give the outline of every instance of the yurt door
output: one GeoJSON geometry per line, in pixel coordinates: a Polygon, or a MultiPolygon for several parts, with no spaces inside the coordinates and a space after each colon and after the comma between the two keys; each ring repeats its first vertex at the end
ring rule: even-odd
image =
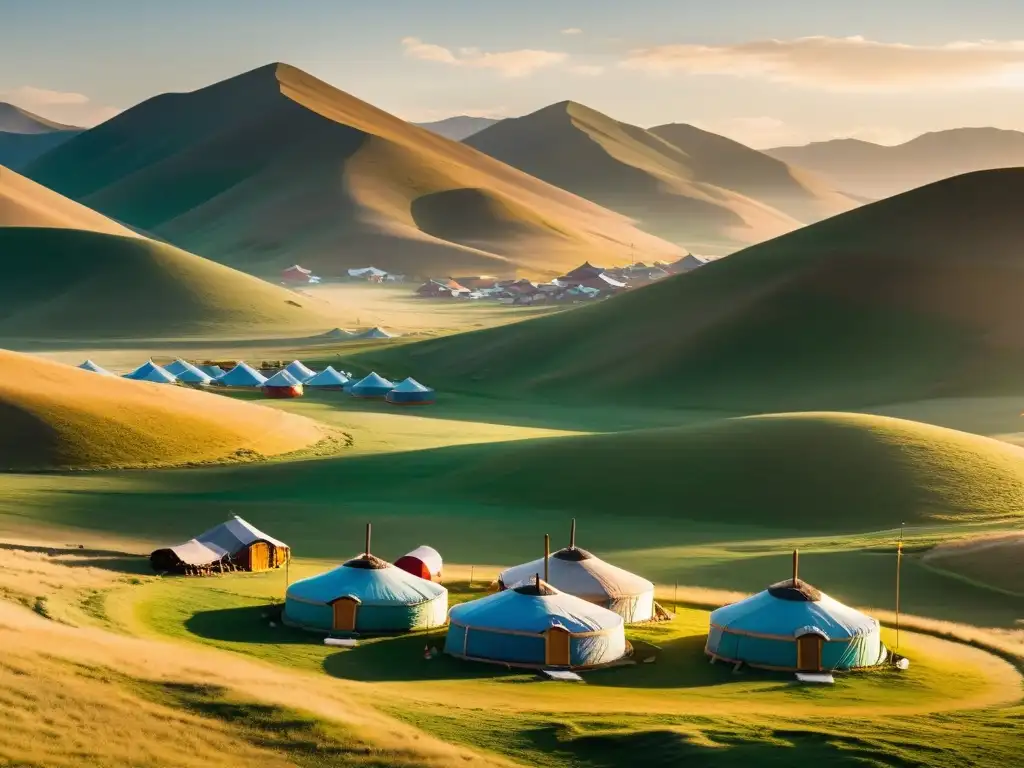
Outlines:
{"type": "Polygon", "coordinates": [[[547,630],[546,643],[546,664],[550,666],[570,666],[571,661],[570,648],[571,635],[569,631],[561,627],[552,627],[547,630]]]}
{"type": "Polygon", "coordinates": [[[799,671],[810,672],[817,672],[821,670],[823,639],[820,635],[812,633],[797,637],[797,666],[799,671]]]}
{"type": "Polygon", "coordinates": [[[249,567],[251,571],[260,571],[269,569],[269,545],[265,542],[254,542],[249,548],[249,567]]]}
{"type": "Polygon", "coordinates": [[[333,629],[341,631],[354,631],[356,624],[356,615],[358,606],[358,602],[353,598],[349,597],[343,597],[333,603],[334,616],[333,629]]]}

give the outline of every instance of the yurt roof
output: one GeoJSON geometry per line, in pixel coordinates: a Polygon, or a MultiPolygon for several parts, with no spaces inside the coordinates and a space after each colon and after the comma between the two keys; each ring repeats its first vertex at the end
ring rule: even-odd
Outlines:
{"type": "Polygon", "coordinates": [[[116,375],[98,365],[90,359],[88,359],[76,367],[80,369],[89,371],[107,376],[113,376],[116,375]]]}
{"type": "Polygon", "coordinates": [[[355,598],[363,605],[415,605],[430,601],[448,592],[443,586],[419,578],[384,561],[380,561],[383,567],[371,561],[364,555],[324,573],[295,582],[287,589],[287,597],[328,604],[345,597],[355,598]]]}
{"type": "Polygon", "coordinates": [[[392,382],[382,377],[375,372],[372,372],[354,385],[354,388],[365,387],[392,387],[394,386],[392,382]]]}
{"type": "Polygon", "coordinates": [[[267,381],[266,377],[243,361],[239,361],[232,369],[218,378],[216,382],[229,386],[261,386],[267,381]]]}
{"type": "Polygon", "coordinates": [[[312,370],[299,360],[294,360],[283,369],[302,383],[316,375],[316,371],[312,370]]]}
{"type": "Polygon", "coordinates": [[[169,548],[182,562],[191,565],[202,566],[221,560],[225,555],[233,556],[249,545],[258,541],[265,541],[277,547],[287,548],[286,544],[268,535],[238,516],[237,516],[206,531],[188,542],[169,548]]]}
{"type": "Polygon", "coordinates": [[[129,374],[125,374],[124,378],[134,380],[158,383],[173,383],[177,380],[174,375],[154,363],[150,360],[140,366],[129,374]]]}
{"type": "Polygon", "coordinates": [[[350,381],[350,379],[330,366],[329,366],[304,383],[307,386],[313,387],[322,386],[342,386],[350,381]]]}
{"type": "Polygon", "coordinates": [[[539,634],[554,626],[560,626],[573,633],[598,632],[623,626],[624,621],[621,616],[607,609],[556,589],[541,580],[539,590],[536,577],[532,583],[526,581],[520,589],[510,589],[452,607],[450,615],[452,621],[461,625],[502,631],[535,632],[539,634]]]}
{"type": "Polygon", "coordinates": [[[196,369],[197,370],[186,370],[177,375],[177,379],[184,383],[190,383],[209,384],[213,381],[213,377],[200,370],[196,369]]]}
{"type": "Polygon", "coordinates": [[[186,371],[189,371],[195,374],[201,374],[208,375],[198,367],[182,359],[178,359],[165,366],[165,370],[177,376],[178,376],[186,371]]]}
{"type": "Polygon", "coordinates": [[[443,564],[442,558],[439,552],[435,549],[426,545],[422,545],[407,553],[404,557],[418,560],[428,567],[429,572],[436,574],[442,570],[443,564]]]}
{"type": "Polygon", "coordinates": [[[225,374],[225,371],[217,365],[205,365],[198,367],[202,372],[215,379],[225,374]]]}
{"type": "Polygon", "coordinates": [[[403,393],[420,393],[433,391],[432,389],[421,384],[410,376],[400,383],[394,386],[393,391],[403,393]]]}
{"type": "Polygon", "coordinates": [[[301,385],[301,381],[293,375],[287,369],[283,369],[276,374],[272,376],[264,382],[263,386],[268,387],[295,387],[301,385]]]}
{"type": "MultiPolygon", "coordinates": [[[[548,582],[560,590],[574,595],[596,600],[633,596],[651,592],[654,588],[651,582],[630,572],[606,562],[584,550],[574,547],[560,550],[552,554],[548,562],[548,582]]],[[[506,587],[510,587],[534,577],[538,573],[545,573],[544,558],[539,559],[510,568],[501,573],[499,578],[506,587]]]]}
{"type": "Polygon", "coordinates": [[[374,327],[359,335],[359,338],[372,339],[392,338],[396,336],[396,334],[391,333],[379,327],[374,327]]]}
{"type": "MultiPolygon", "coordinates": [[[[780,637],[794,637],[810,630],[818,632],[831,640],[840,640],[867,634],[877,629],[877,620],[841,603],[811,587],[818,599],[794,599],[791,593],[780,597],[776,585],[771,588],[736,603],[718,609],[711,614],[711,625],[736,632],[754,633],[780,637]]],[[[792,588],[792,582],[782,582],[788,585],[792,588]]]]}

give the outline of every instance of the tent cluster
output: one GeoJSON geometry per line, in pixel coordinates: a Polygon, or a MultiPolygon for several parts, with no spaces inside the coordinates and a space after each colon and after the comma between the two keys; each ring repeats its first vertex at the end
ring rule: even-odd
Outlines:
{"type": "MultiPolygon", "coordinates": [[[[427,405],[436,401],[435,391],[410,377],[396,384],[374,372],[361,379],[355,379],[350,374],[328,366],[320,371],[315,371],[297,359],[278,369],[255,368],[244,361],[239,361],[227,369],[212,363],[198,366],[179,358],[164,368],[150,360],[123,376],[127,379],[164,384],[181,384],[194,387],[222,387],[231,389],[260,390],[269,398],[290,398],[301,397],[307,389],[315,391],[343,391],[361,399],[382,399],[396,405],[427,405]]],[[[85,360],[78,368],[106,376],[115,376],[91,360],[85,360]]],[[[387,334],[382,329],[372,329],[371,333],[387,334]]]]}
{"type": "Polygon", "coordinates": [[[151,564],[155,571],[196,575],[228,570],[261,571],[280,567],[290,559],[290,548],[282,542],[264,533],[237,515],[231,519],[206,531],[184,543],[172,547],[157,549],[150,556],[151,564]]]}

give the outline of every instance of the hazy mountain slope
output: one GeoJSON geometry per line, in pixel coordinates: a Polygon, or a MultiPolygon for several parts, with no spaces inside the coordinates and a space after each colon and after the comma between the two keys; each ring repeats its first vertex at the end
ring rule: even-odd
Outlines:
{"type": "Polygon", "coordinates": [[[424,123],[417,123],[418,126],[455,141],[460,141],[474,134],[499,122],[501,119],[467,116],[456,116],[437,121],[424,123]]]}
{"type": "Polygon", "coordinates": [[[39,116],[8,103],[0,102],[0,164],[15,169],[23,167],[31,161],[81,132],[83,129],[58,123],[39,116]]]}

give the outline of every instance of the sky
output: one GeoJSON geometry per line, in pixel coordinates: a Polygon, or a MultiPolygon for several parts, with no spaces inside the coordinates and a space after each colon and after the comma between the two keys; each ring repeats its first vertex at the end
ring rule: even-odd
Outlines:
{"type": "Polygon", "coordinates": [[[985,125],[1024,131],[1024,2],[1016,0],[460,0],[279,0],[0,0],[0,99],[61,122],[91,126],[160,92],[193,90],[273,61],[287,62],[407,120],[425,122],[459,114],[499,117],[523,115],[563,99],[578,101],[622,121],[646,127],[672,122],[688,122],[760,148],[850,136],[891,145],[932,130],[985,125]]]}

